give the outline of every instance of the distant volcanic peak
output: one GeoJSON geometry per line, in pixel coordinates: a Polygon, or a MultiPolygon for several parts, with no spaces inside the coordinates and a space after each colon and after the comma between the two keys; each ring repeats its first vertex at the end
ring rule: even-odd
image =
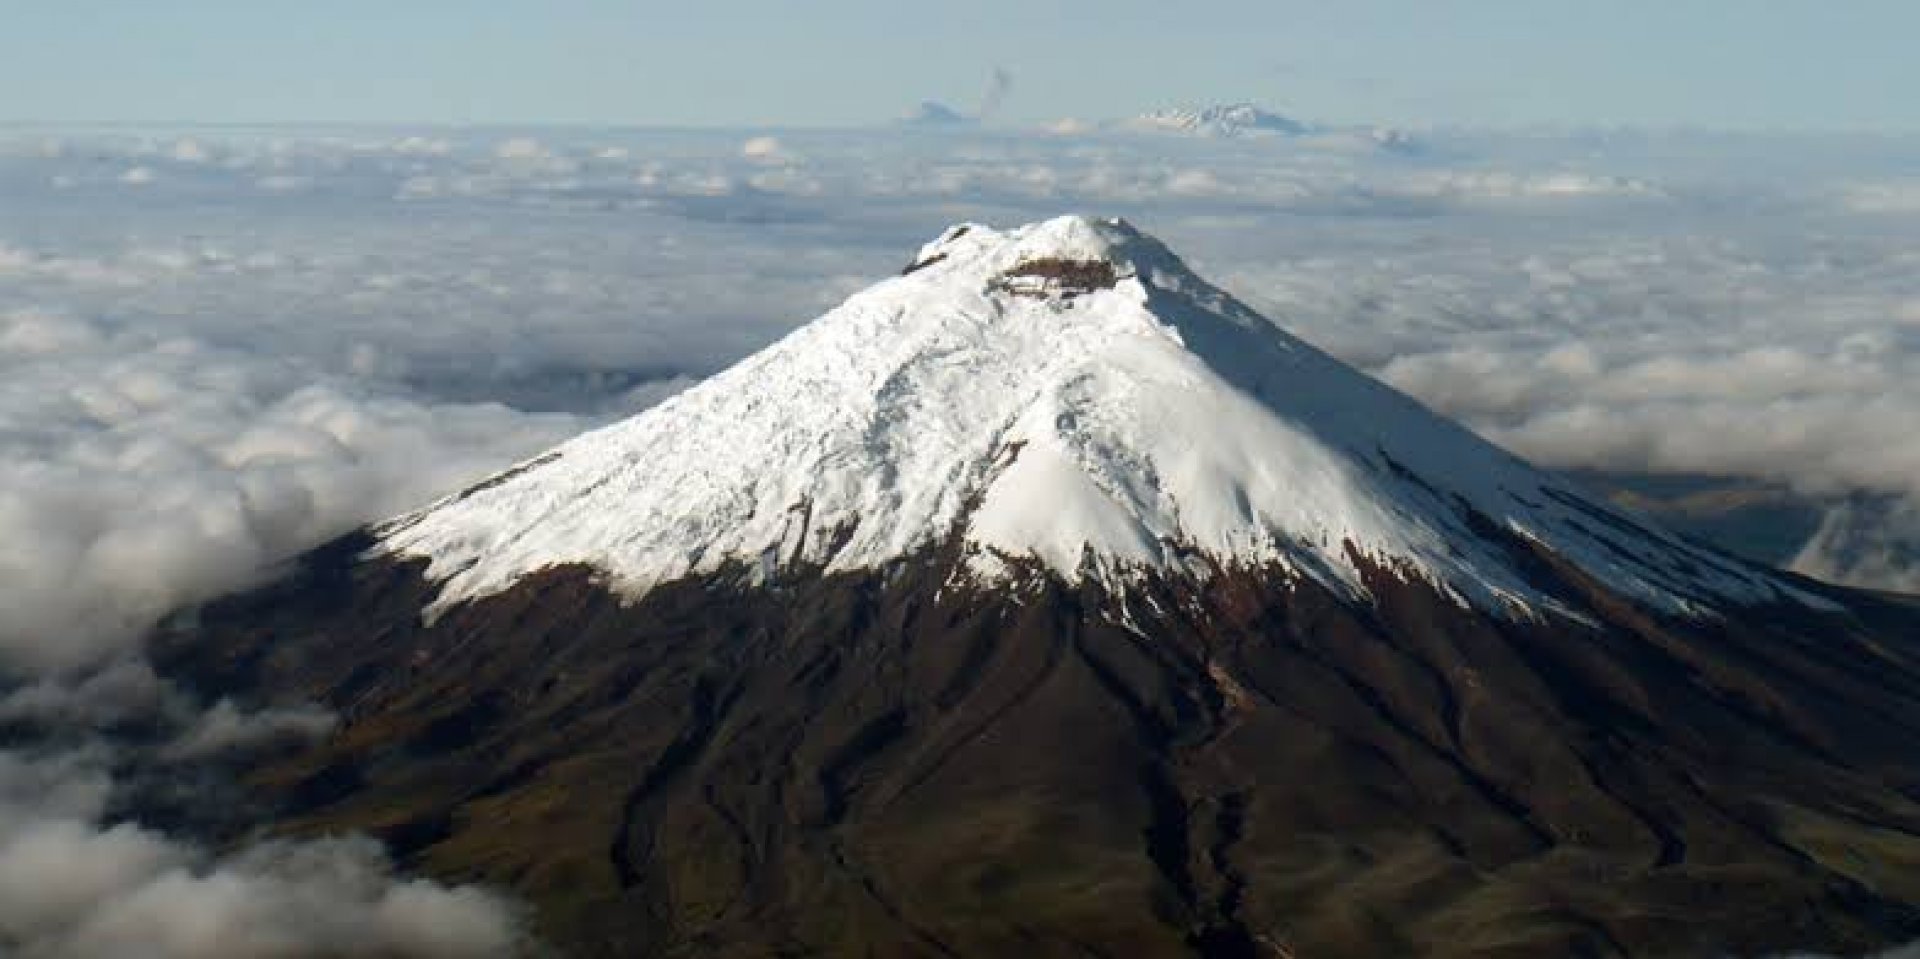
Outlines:
{"type": "Polygon", "coordinates": [[[1139,128],[1227,137],[1255,135],[1299,136],[1314,132],[1309,125],[1249,103],[1235,103],[1196,107],[1184,107],[1159,110],[1140,116],[1129,124],[1139,128]]]}
{"type": "Polygon", "coordinates": [[[921,103],[911,112],[900,118],[899,122],[904,125],[919,127],[950,128],[975,125],[978,119],[963,113],[943,103],[929,100],[921,103]]]}
{"type": "Polygon", "coordinates": [[[1299,142],[1317,149],[1378,151],[1385,153],[1418,152],[1419,146],[1414,137],[1401,130],[1363,125],[1327,125],[1302,122],[1248,103],[1186,107],[1160,110],[1116,122],[1110,127],[1124,132],[1171,134],[1214,139],[1280,139],[1299,142]]]}
{"type": "Polygon", "coordinates": [[[902,276],[882,282],[753,357],[646,413],[591,433],[378,530],[384,552],[425,558],[441,589],[436,609],[500,592],[538,570],[578,563],[636,597],[663,583],[737,567],[766,582],[793,574],[880,568],[956,542],[974,579],[1001,582],[1028,561],[1070,581],[1093,577],[1122,588],[1148,570],[1201,578],[1235,568],[1279,568],[1366,603],[1377,571],[1431,583],[1463,605],[1518,617],[1580,613],[1528,556],[1545,553],[1634,603],[1682,616],[1804,597],[1783,581],[1649,527],[1530,467],[1275,327],[1189,271],[1165,246],[1122,221],[1071,216],[1006,231],[958,225],[922,249],[902,276]]]}

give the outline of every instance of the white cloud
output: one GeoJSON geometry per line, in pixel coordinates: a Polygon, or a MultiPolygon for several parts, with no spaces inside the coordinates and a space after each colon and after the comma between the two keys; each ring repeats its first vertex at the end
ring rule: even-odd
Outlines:
{"type": "Polygon", "coordinates": [[[1503,170],[1477,171],[1444,170],[1413,174],[1399,181],[1383,183],[1383,193],[1410,197],[1472,201],[1571,199],[1598,197],[1655,197],[1660,192],[1650,184],[1637,179],[1567,171],[1536,173],[1518,173],[1503,170]]]}
{"type": "Polygon", "coordinates": [[[556,155],[539,140],[531,137],[516,137],[499,142],[493,151],[496,158],[509,161],[534,161],[551,159],[556,155]]]}
{"type": "Polygon", "coordinates": [[[161,750],[161,757],[171,760],[194,760],[237,757],[283,748],[297,747],[325,737],[335,729],[338,720],[331,713],[313,706],[272,709],[249,713],[242,710],[231,701],[223,699],[198,717],[161,750]]]}
{"type": "Polygon", "coordinates": [[[0,325],[0,341],[14,347],[0,363],[0,507],[0,603],[10,613],[0,624],[0,666],[61,669],[120,652],[149,623],[170,609],[243,583],[260,569],[322,539],[436,494],[506,461],[535,451],[579,428],[574,418],[521,414],[499,407],[423,403],[315,378],[301,366],[174,335],[163,336],[35,312],[22,312],[0,325]]]}
{"type": "Polygon", "coordinates": [[[1820,528],[1792,562],[1794,570],[1833,581],[1862,583],[1889,590],[1920,594],[1920,498],[1900,499],[1850,500],[1832,509],[1820,528]]]}
{"type": "Polygon", "coordinates": [[[454,959],[514,954],[523,941],[510,912],[498,899],[471,887],[449,888],[422,881],[396,879],[376,846],[363,839],[264,844],[204,868],[164,862],[163,868],[142,868],[154,839],[120,829],[57,837],[71,848],[46,851],[78,859],[119,853],[118,869],[93,867],[120,886],[87,890],[86,909],[71,921],[24,939],[23,957],[145,955],[159,957],[265,957],[322,951],[347,955],[400,955],[454,959]]]}
{"type": "Polygon", "coordinates": [[[0,727],[30,727],[48,731],[92,733],[151,723],[155,718],[189,714],[192,708],[141,659],[125,658],[78,677],[49,677],[22,684],[0,696],[0,727]]]}
{"type": "Polygon", "coordinates": [[[529,944],[516,908],[488,891],[399,878],[376,843],[363,838],[263,842],[222,857],[133,824],[104,822],[112,779],[97,761],[81,755],[40,761],[0,750],[0,950],[23,959],[139,956],[209,959],[317,954],[423,956],[456,959],[517,954],[529,944]]]}
{"type": "MultiPolygon", "coordinates": [[[[154,831],[113,811],[139,805],[138,775],[123,766],[157,763],[175,777],[187,763],[323,731],[311,710],[245,714],[226,703],[194,720],[177,692],[145,696],[154,711],[150,723],[190,722],[160,756],[145,756],[130,741],[90,735],[38,755],[0,748],[0,954],[31,959],[254,957],[319,954],[478,957],[524,954],[531,945],[519,906],[486,889],[401,878],[376,842],[357,836],[255,842],[218,855],[199,843],[154,831]]],[[[84,701],[84,714],[58,713],[85,726],[103,717],[107,693],[125,690],[130,680],[151,694],[154,680],[119,669],[75,689],[63,709],[84,701]]],[[[10,721],[7,709],[20,703],[17,695],[0,708],[0,725],[10,721]]],[[[116,704],[115,721],[127,718],[127,704],[116,704]]],[[[220,804],[219,795],[205,794],[194,801],[220,804]]],[[[55,700],[42,688],[39,706],[55,700]]]]}
{"type": "Polygon", "coordinates": [[[449,155],[453,149],[451,142],[444,138],[414,135],[404,137],[391,143],[387,148],[393,153],[404,156],[439,157],[449,155]]]}
{"type": "Polygon", "coordinates": [[[124,892],[128,885],[186,864],[188,858],[161,837],[128,824],[98,830],[88,823],[70,820],[50,820],[17,830],[0,847],[0,935],[29,951],[37,941],[49,939],[84,921],[92,909],[124,892]]]}

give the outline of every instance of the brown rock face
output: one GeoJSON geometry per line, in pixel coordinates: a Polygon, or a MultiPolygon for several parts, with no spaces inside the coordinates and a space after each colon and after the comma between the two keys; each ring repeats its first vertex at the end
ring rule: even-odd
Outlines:
{"type": "Polygon", "coordinates": [[[759,588],[727,575],[670,584],[627,606],[580,568],[557,568],[424,626],[419,613],[433,592],[416,566],[354,559],[364,540],[348,540],[314,554],[282,583],[207,609],[196,627],[157,638],[162,665],[208,690],[326,702],[349,720],[334,740],[252,771],[288,830],[371,829],[420,870],[510,887],[534,902],[548,938],[577,955],[1174,956],[1740,956],[1807,947],[1856,951],[1920,935],[1920,612],[1851,594],[1844,615],[1762,608],[1714,623],[1659,620],[1601,592],[1549,555],[1531,555],[1530,568],[1591,622],[1492,620],[1379,570],[1366,608],[1262,569],[1147,582],[1121,596],[1033,572],[1018,589],[985,592],[951,584],[952,551],[932,552],[870,575],[799,576],[759,588]]]}

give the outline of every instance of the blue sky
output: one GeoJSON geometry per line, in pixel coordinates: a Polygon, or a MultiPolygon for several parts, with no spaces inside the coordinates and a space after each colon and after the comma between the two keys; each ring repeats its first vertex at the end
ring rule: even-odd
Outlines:
{"type": "Polygon", "coordinates": [[[923,98],[972,107],[996,65],[1016,79],[1001,118],[1012,122],[1124,115],[1163,104],[1247,99],[1311,118],[1402,123],[1683,125],[1778,129],[1920,130],[1913,38],[1920,34],[1920,5],[1906,0],[1627,0],[1604,4],[1527,0],[1347,0],[1340,2],[1117,0],[954,0],[929,4],[874,0],[708,0],[698,4],[604,0],[341,0],[323,4],[282,0],[23,0],[8,4],[0,30],[0,121],[98,122],[581,123],[668,125],[859,125],[901,114],[923,98]]]}

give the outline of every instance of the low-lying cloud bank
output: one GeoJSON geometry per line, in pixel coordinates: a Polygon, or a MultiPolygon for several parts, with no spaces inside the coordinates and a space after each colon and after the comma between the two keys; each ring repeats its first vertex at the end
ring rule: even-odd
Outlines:
{"type": "Polygon", "coordinates": [[[204,709],[137,658],[123,658],[91,673],[43,678],[0,693],[0,950],[21,959],[119,959],[125,957],[232,959],[306,955],[378,955],[458,959],[529,954],[535,947],[518,904],[492,891],[403,877],[374,840],[358,836],[233,842],[235,831],[251,827],[225,765],[270,750],[299,748],[332,732],[336,718],[310,705],[249,711],[225,700],[204,709]],[[172,822],[165,832],[143,820],[172,822]]]}
{"type": "Polygon", "coordinates": [[[1920,504],[1911,499],[1853,500],[1834,508],[1811,540],[1805,545],[1793,563],[1794,568],[1814,576],[1838,582],[1855,582],[1893,591],[1920,595],[1920,504]]]}
{"type": "Polygon", "coordinates": [[[575,416],[523,414],[497,406],[434,403],[378,391],[257,352],[218,348],[186,336],[120,328],[53,313],[0,312],[0,342],[12,347],[0,361],[0,561],[0,655],[8,666],[36,671],[81,666],[120,651],[160,615],[245,582],[273,563],[383,513],[396,512],[487,469],[537,450],[580,428],[575,416]]]}
{"type": "Polygon", "coordinates": [[[354,836],[305,842],[268,841],[222,857],[132,823],[107,824],[106,813],[115,785],[103,762],[83,751],[40,760],[0,751],[0,952],[23,959],[85,959],[139,955],[156,959],[209,959],[326,954],[444,957],[508,956],[527,944],[514,906],[486,891],[398,877],[376,843],[354,836]]]}

